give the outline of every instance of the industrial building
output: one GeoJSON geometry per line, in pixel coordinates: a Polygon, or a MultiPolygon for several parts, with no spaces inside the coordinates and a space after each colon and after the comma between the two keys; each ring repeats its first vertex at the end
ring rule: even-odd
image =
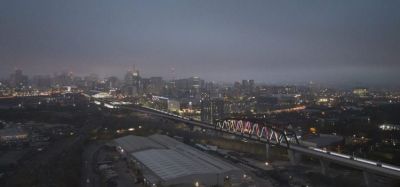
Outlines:
{"type": "Polygon", "coordinates": [[[130,161],[135,163],[142,171],[146,183],[152,186],[202,186],[223,185],[228,179],[230,184],[240,183],[242,177],[244,172],[236,167],[222,160],[180,142],[167,136],[158,134],[147,137],[143,137],[130,135],[113,140],[119,152],[130,161]]]}
{"type": "Polygon", "coordinates": [[[22,129],[20,128],[7,128],[5,129],[0,129],[0,144],[17,143],[29,142],[28,141],[28,133],[22,129]]]}

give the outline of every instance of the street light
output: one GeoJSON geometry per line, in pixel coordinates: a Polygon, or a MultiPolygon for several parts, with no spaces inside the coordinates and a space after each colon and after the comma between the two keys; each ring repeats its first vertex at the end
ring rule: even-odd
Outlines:
{"type": "Polygon", "coordinates": [[[264,165],[269,166],[269,163],[267,162],[264,163],[266,164],[264,165]]]}
{"type": "Polygon", "coordinates": [[[199,187],[200,185],[198,181],[195,182],[195,187],[199,187]]]}

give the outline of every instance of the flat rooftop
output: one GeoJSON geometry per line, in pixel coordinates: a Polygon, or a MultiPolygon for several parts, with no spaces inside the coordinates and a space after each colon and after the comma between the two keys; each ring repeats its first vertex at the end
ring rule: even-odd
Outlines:
{"type": "Polygon", "coordinates": [[[13,128],[0,129],[0,136],[12,136],[23,135],[27,135],[28,133],[22,129],[20,128],[15,127],[13,128]]]}
{"type": "Polygon", "coordinates": [[[142,137],[130,135],[114,140],[116,144],[122,148],[124,153],[133,160],[139,163],[146,168],[149,172],[144,172],[148,175],[150,174],[154,183],[161,183],[165,185],[172,185],[193,184],[194,181],[199,180],[211,185],[220,182],[220,185],[226,175],[232,178],[240,178],[243,172],[235,166],[220,159],[184,144],[168,136],[156,134],[148,137],[142,137]]]}
{"type": "Polygon", "coordinates": [[[115,142],[125,151],[129,153],[135,152],[148,149],[158,149],[167,148],[150,139],[146,137],[144,137],[129,135],[130,136],[126,136],[119,138],[115,139],[114,142],[115,142]]]}

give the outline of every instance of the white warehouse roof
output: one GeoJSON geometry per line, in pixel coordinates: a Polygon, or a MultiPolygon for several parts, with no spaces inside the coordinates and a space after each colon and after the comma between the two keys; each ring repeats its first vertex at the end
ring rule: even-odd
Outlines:
{"type": "Polygon", "coordinates": [[[114,140],[123,150],[129,153],[138,151],[142,150],[151,149],[159,149],[166,148],[150,139],[145,137],[136,136],[128,135],[130,136],[125,136],[114,140]]]}
{"type": "Polygon", "coordinates": [[[219,182],[221,185],[225,176],[229,176],[233,179],[239,179],[242,175],[242,171],[236,167],[222,160],[196,149],[182,143],[174,139],[164,135],[153,135],[149,137],[140,137],[132,135],[116,139],[115,142],[134,160],[140,163],[149,172],[144,172],[152,175],[152,180],[156,180],[151,182],[156,183],[160,183],[164,185],[184,185],[192,184],[196,181],[210,185],[216,184],[219,182]],[[217,177],[219,181],[217,183],[217,177]]]}

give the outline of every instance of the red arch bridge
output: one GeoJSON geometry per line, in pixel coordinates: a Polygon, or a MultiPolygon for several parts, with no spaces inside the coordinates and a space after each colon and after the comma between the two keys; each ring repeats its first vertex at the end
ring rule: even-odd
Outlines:
{"type": "Polygon", "coordinates": [[[249,120],[235,119],[224,119],[216,122],[215,128],[227,132],[232,133],[246,137],[254,139],[262,140],[267,143],[282,146],[290,147],[290,144],[299,144],[298,138],[293,130],[289,129],[285,127],[281,127],[261,122],[254,122],[249,120]]]}

